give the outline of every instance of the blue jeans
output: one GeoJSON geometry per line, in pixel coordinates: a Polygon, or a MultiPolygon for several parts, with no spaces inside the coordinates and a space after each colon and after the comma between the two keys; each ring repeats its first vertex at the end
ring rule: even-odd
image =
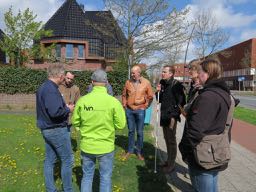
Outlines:
{"type": "Polygon", "coordinates": [[[54,174],[53,172],[55,163],[57,159],[57,157],[60,158],[61,164],[61,175],[63,186],[64,191],[67,192],[73,192],[72,185],[72,168],[74,160],[72,150],[71,143],[70,134],[67,127],[62,127],[60,128],[50,129],[46,130],[42,130],[42,134],[44,138],[45,142],[45,152],[44,171],[45,181],[46,191],[49,192],[53,192],[57,191],[57,190],[54,183],[54,174]]]}
{"type": "Polygon", "coordinates": [[[189,172],[192,185],[195,191],[196,192],[218,192],[218,171],[205,171],[196,169],[189,166],[189,172]]]}
{"type": "Polygon", "coordinates": [[[126,115],[128,126],[129,133],[128,136],[128,152],[130,153],[134,153],[135,139],[135,128],[137,132],[137,143],[136,147],[137,151],[138,154],[142,154],[143,144],[143,134],[144,124],[145,114],[145,110],[140,109],[138,110],[132,110],[128,108],[126,110],[126,115]]]}
{"type": "Polygon", "coordinates": [[[90,154],[82,152],[81,151],[81,156],[83,164],[82,163],[83,177],[81,183],[81,192],[91,192],[92,190],[92,184],[94,175],[96,160],[97,158],[99,162],[100,182],[100,192],[111,192],[112,190],[112,184],[111,180],[113,167],[114,153],[114,151],[109,153],[96,155],[97,154],[90,154]]]}

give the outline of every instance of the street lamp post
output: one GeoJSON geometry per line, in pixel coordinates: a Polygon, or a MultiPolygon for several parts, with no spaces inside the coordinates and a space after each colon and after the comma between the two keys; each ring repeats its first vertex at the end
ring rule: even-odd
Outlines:
{"type": "Polygon", "coordinates": [[[130,73],[132,62],[132,55],[129,55],[128,58],[128,79],[130,79],[130,75],[131,71],[130,73]]]}
{"type": "Polygon", "coordinates": [[[185,82],[185,70],[186,64],[187,54],[190,42],[192,38],[193,33],[196,25],[196,23],[194,23],[191,33],[189,37],[188,42],[186,48],[184,62],[183,78],[183,85],[185,82]]]}

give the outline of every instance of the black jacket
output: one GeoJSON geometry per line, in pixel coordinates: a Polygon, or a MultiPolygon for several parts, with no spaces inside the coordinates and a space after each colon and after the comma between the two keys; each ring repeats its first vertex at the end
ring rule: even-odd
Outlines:
{"type": "MultiPolygon", "coordinates": [[[[196,98],[187,114],[187,120],[183,135],[179,148],[181,152],[183,160],[185,160],[191,166],[199,169],[203,169],[196,164],[193,154],[193,149],[202,139],[206,135],[220,134],[224,131],[228,113],[231,102],[230,97],[230,92],[225,82],[220,79],[214,80],[208,82],[204,85],[203,89],[199,91],[199,96],[196,98]]],[[[223,170],[228,166],[226,165],[221,167],[215,168],[217,170],[223,170]]]]}
{"type": "Polygon", "coordinates": [[[37,125],[40,129],[44,130],[45,129],[49,129],[59,127],[63,127],[67,126],[68,122],[67,124],[68,116],[70,111],[68,107],[66,105],[58,89],[58,87],[55,83],[50,80],[46,80],[40,87],[37,91],[36,96],[36,103],[37,121],[37,125]]]}
{"type": "MultiPolygon", "coordinates": [[[[160,81],[161,87],[159,102],[161,103],[161,110],[160,125],[163,126],[168,126],[170,123],[170,118],[173,117],[177,119],[178,120],[180,120],[180,111],[178,105],[182,106],[183,107],[185,103],[185,99],[184,88],[182,84],[178,81],[173,78],[168,79],[170,80],[163,80],[163,79],[160,81]]],[[[157,97],[157,92],[156,95],[157,97]]]]}

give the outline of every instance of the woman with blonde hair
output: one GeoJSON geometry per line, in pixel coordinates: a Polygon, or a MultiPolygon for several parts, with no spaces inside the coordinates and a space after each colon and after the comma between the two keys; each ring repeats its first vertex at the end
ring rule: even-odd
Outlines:
{"type": "Polygon", "coordinates": [[[227,168],[227,164],[211,169],[205,169],[199,165],[196,161],[193,153],[193,149],[199,144],[203,137],[207,135],[216,135],[220,134],[224,132],[226,122],[230,105],[231,105],[230,92],[225,82],[221,78],[222,69],[220,63],[217,61],[212,59],[208,59],[200,63],[200,68],[198,72],[198,76],[200,83],[204,87],[199,91],[199,95],[196,97],[187,113],[187,125],[185,128],[183,137],[179,147],[182,154],[182,158],[188,165],[190,177],[194,190],[198,192],[217,192],[218,188],[217,181],[219,171],[221,171],[227,168]]]}
{"type": "Polygon", "coordinates": [[[189,64],[189,73],[191,80],[189,92],[188,91],[187,103],[191,103],[189,102],[192,101],[194,97],[200,88],[202,87],[199,81],[199,76],[198,72],[200,69],[200,65],[201,61],[199,60],[192,60],[189,64]]]}

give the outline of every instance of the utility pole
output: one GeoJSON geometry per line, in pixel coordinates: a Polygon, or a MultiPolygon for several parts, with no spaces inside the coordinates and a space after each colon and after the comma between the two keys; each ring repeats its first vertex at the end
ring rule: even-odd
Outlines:
{"type": "Polygon", "coordinates": [[[253,76],[253,85],[252,83],[253,87],[254,94],[256,97],[256,64],[254,69],[253,73],[254,71],[253,76]]]}

